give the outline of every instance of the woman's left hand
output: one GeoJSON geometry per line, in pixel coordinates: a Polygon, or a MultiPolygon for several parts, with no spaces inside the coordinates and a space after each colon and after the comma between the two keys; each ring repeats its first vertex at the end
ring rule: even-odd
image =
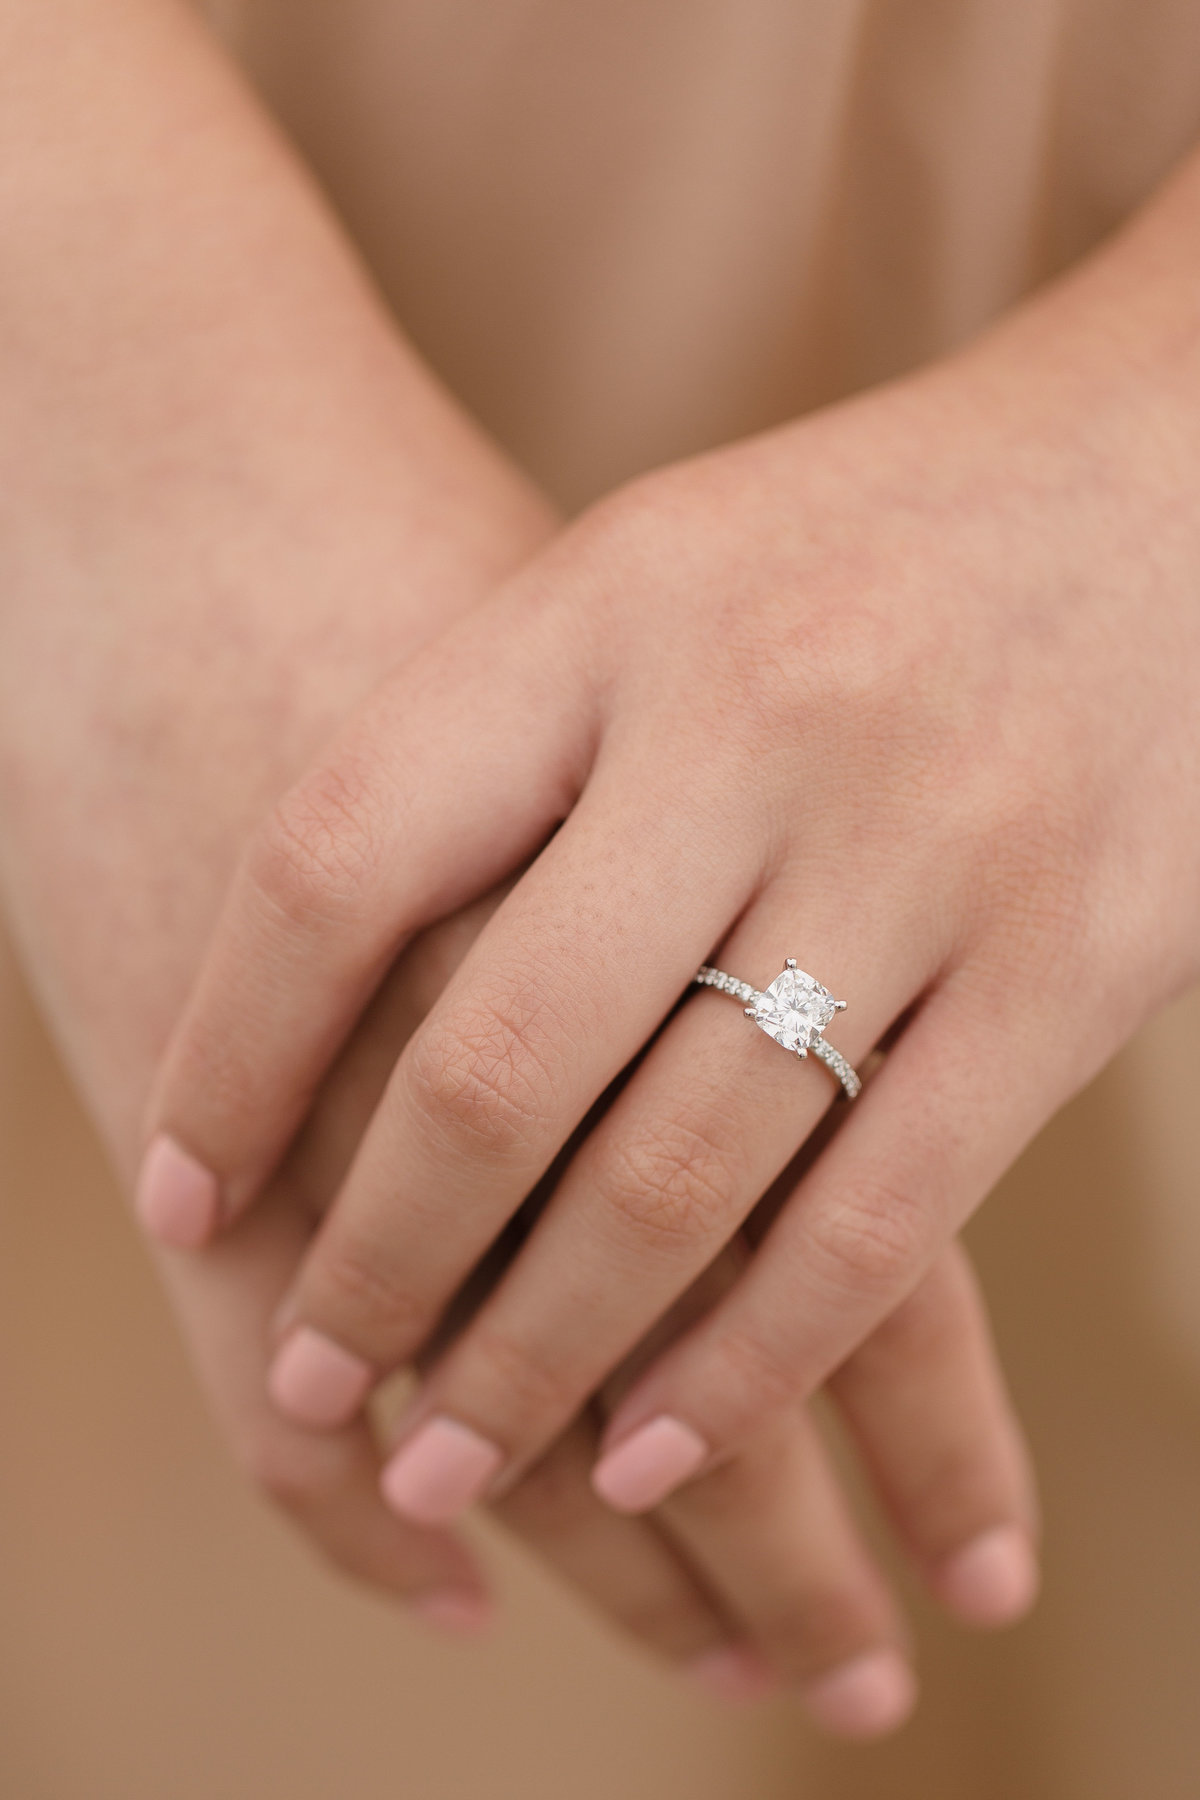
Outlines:
{"type": "Polygon", "coordinates": [[[246,860],[159,1085],[143,1198],[154,1217],[164,1175],[186,1170],[215,1227],[249,1204],[290,1141],[327,1066],[403,939],[489,886],[544,845],[403,1054],[293,1294],[291,1319],[370,1382],[411,1357],[452,1294],[614,1077],[640,1055],[640,1066],[564,1172],[546,1214],[479,1316],[428,1376],[385,1482],[400,1513],[437,1488],[443,1516],[514,1481],[729,1240],[826,1111],[837,1085],[817,1062],[784,1055],[714,992],[672,1011],[703,961],[765,988],[792,954],[849,1007],[829,1029],[852,1064],[886,1041],[886,1063],[784,1205],[753,1263],[725,1300],[643,1373],[612,1418],[595,1483],[615,1507],[640,1511],[737,1450],[775,1409],[815,1390],[904,1299],[1027,1140],[1155,1008],[1195,977],[1200,956],[1200,440],[1191,251],[1167,226],[1200,211],[1195,171],[1134,234],[955,361],[795,426],[642,480],[594,510],[479,611],[388,680],[272,816],[246,860]]]}

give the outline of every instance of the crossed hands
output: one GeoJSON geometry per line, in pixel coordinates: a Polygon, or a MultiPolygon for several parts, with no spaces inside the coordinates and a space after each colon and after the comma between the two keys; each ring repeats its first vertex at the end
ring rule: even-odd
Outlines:
{"type": "Polygon", "coordinates": [[[811,1406],[829,1394],[919,1575],[960,1619],[987,1626],[1019,1616],[1036,1587],[1035,1512],[1025,1458],[955,1232],[1028,1138],[1200,962],[1200,530],[1196,518],[1196,162],[1114,246],[955,358],[801,423],[634,482],[564,530],[410,355],[295,161],[185,9],[11,7],[2,19],[8,324],[0,349],[0,873],[10,916],[66,1052],[125,1172],[145,1151],[138,1201],[210,1398],[239,1459],[336,1560],[447,1628],[476,1629],[488,1610],[483,1576],[453,1522],[482,1498],[643,1641],[728,1695],[794,1688],[831,1730],[870,1736],[906,1716],[915,1686],[898,1606],[855,1526],[811,1406]],[[847,1004],[829,1038],[868,1078],[861,1097],[837,1106],[828,1070],[773,1046],[723,994],[689,987],[709,960],[761,989],[792,955],[847,1004]],[[377,1388],[410,1365],[419,1379],[382,1441],[366,1409],[377,1388]],[[237,874],[186,1009],[182,1002],[240,843],[269,806],[237,874]],[[159,1062],[144,1138],[134,1124],[159,1062]]]}
{"type": "Polygon", "coordinates": [[[954,1234],[1035,1131],[1156,1008],[1195,976],[1200,943],[1197,542],[1175,511],[1175,451],[1117,391],[1083,403],[1038,312],[955,362],[787,429],[636,481],[569,527],[480,607],[389,675],[268,817],[244,859],[155,1090],[139,1202],[148,1229],[182,1251],[280,1232],[270,1402],[292,1429],[281,1488],[312,1517],[340,1481],[338,1553],[363,1567],[388,1515],[412,1526],[410,1580],[432,1617],[474,1620],[483,1590],[448,1528],[478,1499],[518,1519],[641,1635],[733,1691],[792,1684],[832,1729],[870,1734],[902,1719],[914,1693],[895,1604],[858,1536],[807,1408],[822,1388],[835,1400],[920,1573],[951,1610],[980,1625],[1017,1617],[1033,1598],[1035,1517],[1023,1457],[954,1234]],[[861,1098],[830,1113],[836,1087],[820,1064],[781,1054],[718,993],[686,992],[702,961],[764,988],[790,953],[850,1005],[829,1030],[852,1064],[883,1051],[861,1098]],[[421,1020],[383,999],[432,953],[420,933],[510,882],[421,1020]],[[421,1376],[377,1471],[362,1409],[377,1385],[420,1358],[421,1376]],[[306,1149],[364,1044],[372,1067],[332,1160],[306,1149]],[[309,1228],[283,1209],[281,1187],[318,1221],[294,1277],[281,1278],[309,1228]],[[455,1313],[507,1231],[517,1247],[455,1313]]]}

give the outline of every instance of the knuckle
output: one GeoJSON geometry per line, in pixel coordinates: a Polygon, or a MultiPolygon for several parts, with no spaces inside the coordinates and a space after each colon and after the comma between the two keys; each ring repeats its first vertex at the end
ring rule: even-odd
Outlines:
{"type": "Polygon", "coordinates": [[[471,1350],[474,1366],[486,1370],[489,1392],[503,1397],[502,1410],[511,1447],[540,1440],[544,1434],[575,1413],[583,1399],[573,1366],[560,1357],[539,1352],[535,1345],[503,1328],[481,1322],[473,1329],[471,1350]]]}
{"type": "Polygon", "coordinates": [[[530,1022],[493,1009],[474,1018],[428,1030],[416,1041],[408,1074],[421,1107],[439,1131],[451,1141],[466,1144],[492,1158],[505,1158],[526,1148],[536,1133],[539,1119],[546,1116],[549,1085],[544,1068],[534,1048],[530,1022]]]}
{"type": "Polygon", "coordinates": [[[848,728],[868,726],[876,737],[884,730],[904,736],[909,716],[918,712],[912,656],[882,624],[878,612],[868,599],[842,600],[834,623],[807,610],[801,618],[786,609],[778,618],[772,647],[764,656],[760,636],[741,631],[742,655],[741,684],[746,702],[755,708],[760,722],[775,730],[836,731],[838,741],[849,735],[848,728]],[[804,655],[798,659],[795,652],[802,645],[804,655]]]}
{"type": "Polygon", "coordinates": [[[422,1306],[407,1284],[394,1256],[378,1240],[350,1233],[329,1239],[322,1245],[302,1297],[308,1314],[340,1323],[336,1336],[351,1349],[362,1348],[377,1358],[381,1353],[396,1356],[418,1345],[431,1322],[426,1308],[422,1306]],[[349,1322],[349,1331],[340,1325],[341,1320],[349,1322]]]}
{"type": "Polygon", "coordinates": [[[722,1379],[731,1394],[738,1397],[736,1434],[740,1435],[759,1419],[787,1405],[803,1394],[803,1384],[801,1372],[787,1344],[768,1336],[747,1323],[727,1327],[719,1340],[718,1351],[722,1379]]]}
{"type": "Polygon", "coordinates": [[[821,1277],[833,1288],[852,1297],[889,1295],[924,1261],[931,1226],[922,1200],[901,1186],[879,1177],[860,1181],[836,1199],[815,1209],[808,1223],[807,1242],[809,1257],[821,1277]]]}
{"type": "Polygon", "coordinates": [[[297,923],[353,921],[361,911],[364,896],[379,872],[383,838],[377,817],[378,803],[371,777],[363,765],[345,756],[309,773],[280,800],[250,848],[249,873],[252,883],[284,917],[297,923]]]}
{"type": "Polygon", "coordinates": [[[661,1119],[649,1130],[613,1148],[610,1164],[600,1179],[601,1190],[625,1233],[643,1248],[670,1251],[707,1239],[727,1227],[736,1196],[736,1176],[726,1153],[701,1128],[681,1120],[661,1119]]]}

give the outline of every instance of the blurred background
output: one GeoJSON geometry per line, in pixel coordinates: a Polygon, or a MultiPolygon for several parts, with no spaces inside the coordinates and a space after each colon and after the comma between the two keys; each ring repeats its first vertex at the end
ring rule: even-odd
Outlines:
{"type": "Polygon", "coordinates": [[[736,1713],[699,1698],[614,1638],[491,1531],[486,1546],[505,1598],[503,1622],[488,1643],[466,1648],[442,1643],[327,1573],[234,1476],[201,1409],[145,1254],[24,993],[11,957],[0,971],[0,1787],[3,1800],[605,1800],[883,1800],[1194,1800],[1200,1785],[1200,1229],[1195,1148],[1178,1126],[1195,1120],[1194,1071],[1200,1064],[1200,1000],[1168,1013],[1045,1133],[994,1197],[972,1232],[1009,1370],[1040,1461],[1047,1520],[1047,1591],[1033,1620],[1001,1638],[970,1639],[917,1606],[925,1700],[914,1722],[892,1742],[865,1750],[823,1746],[788,1702],[736,1713]]]}
{"type": "MultiPolygon", "coordinates": [[[[505,1599],[503,1623],[488,1643],[464,1649],[431,1638],[382,1602],[339,1583],[238,1481],[204,1415],[141,1245],[2,944],[0,951],[0,1800],[958,1800],[1197,1800],[1200,1775],[1200,995],[1164,1014],[1042,1135],[969,1233],[1041,1473],[1046,1522],[1046,1593],[1032,1620],[1000,1638],[968,1638],[915,1602],[924,1705],[898,1738],[869,1750],[823,1746],[788,1702],[737,1714],[698,1697],[619,1642],[493,1532],[486,1546],[505,1599]]],[[[1137,206],[1200,132],[1200,10],[1193,0],[736,0],[607,0],[604,6],[463,0],[196,0],[217,21],[329,193],[415,343],[482,422],[570,509],[639,469],[766,426],[939,354],[1078,257],[1137,206]]]]}

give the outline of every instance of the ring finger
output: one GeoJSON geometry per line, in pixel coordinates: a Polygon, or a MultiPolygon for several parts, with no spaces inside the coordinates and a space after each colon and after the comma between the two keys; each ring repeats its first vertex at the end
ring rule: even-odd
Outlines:
{"type": "MultiPolygon", "coordinates": [[[[827,1109],[835,1089],[826,1070],[768,1048],[756,1032],[714,1031],[718,1008],[731,1003],[704,992],[673,1021],[568,1169],[532,1237],[474,1323],[434,1371],[410,1413],[405,1438],[388,1468],[384,1490],[398,1511],[425,1522],[441,1522],[536,1455],[727,1242],[827,1109]]],[[[871,956],[853,942],[845,921],[811,919],[807,935],[822,974],[846,969],[850,991],[871,996],[838,1020],[840,1039],[852,1055],[865,1054],[921,985],[926,975],[918,943],[871,956]]],[[[703,1460],[705,1448],[682,1427],[669,1427],[649,1444],[632,1505],[651,1505],[703,1460]]],[[[767,894],[738,931],[728,960],[765,980],[768,974],[738,943],[784,942],[800,908],[783,892],[767,894]]]]}

